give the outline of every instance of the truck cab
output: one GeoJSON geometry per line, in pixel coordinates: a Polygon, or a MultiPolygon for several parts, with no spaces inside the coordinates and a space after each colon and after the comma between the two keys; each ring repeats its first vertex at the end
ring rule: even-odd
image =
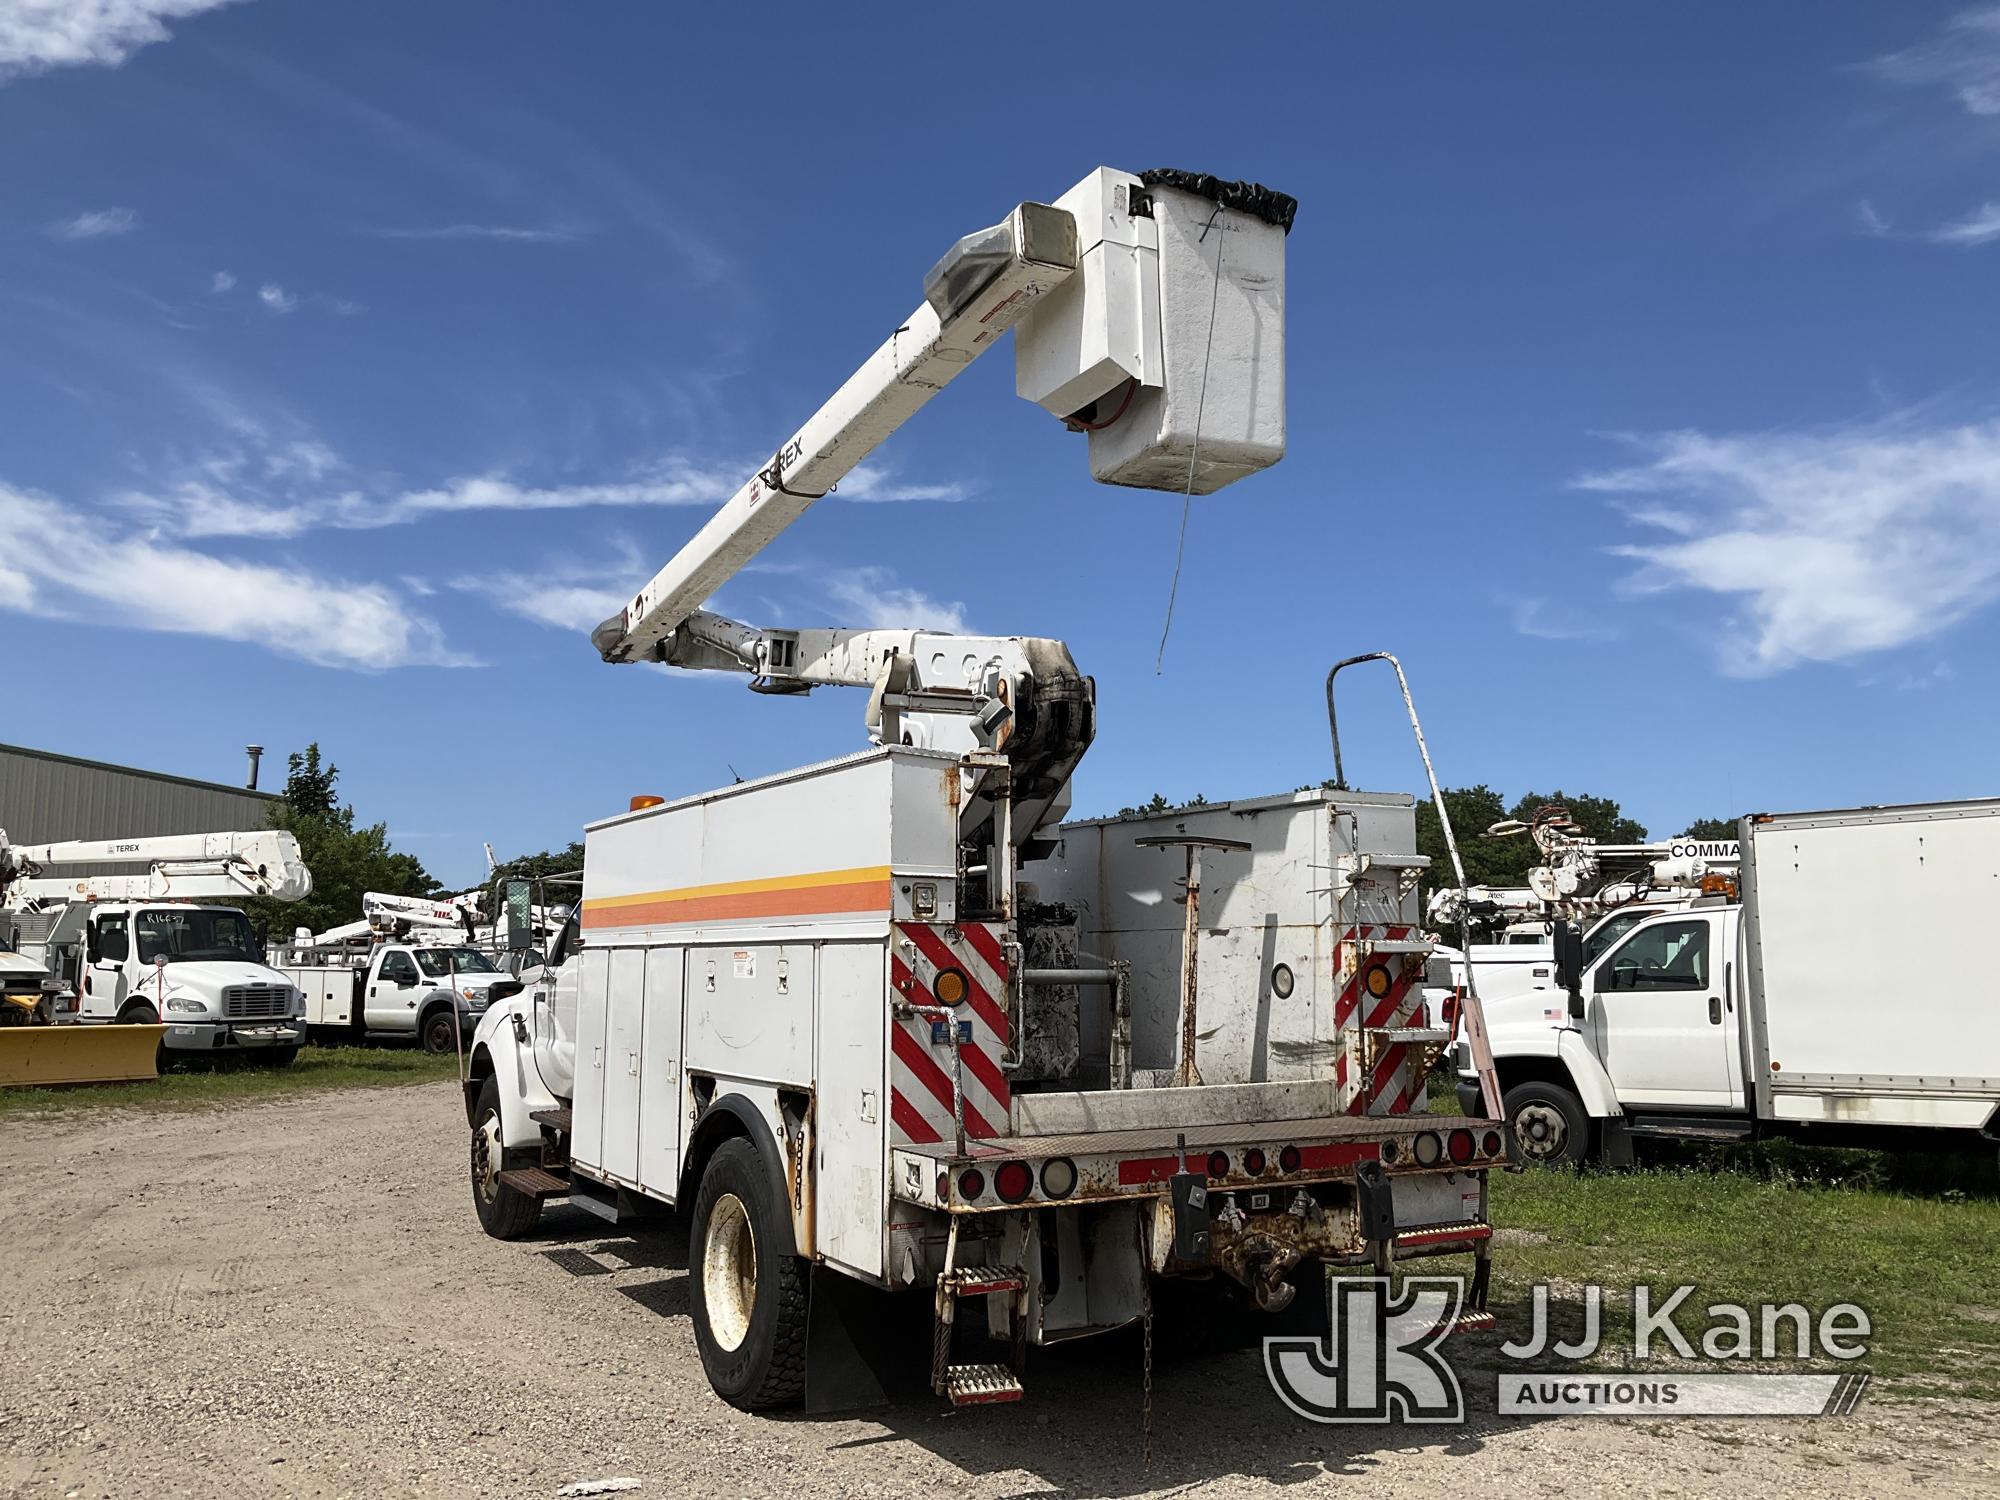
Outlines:
{"type": "MultiPolygon", "coordinates": [[[[1544,987],[1487,997],[1485,1011],[1509,1120],[1524,1158],[1549,1162],[1575,1161],[1588,1153],[1602,1121],[1685,1115],[1684,1129],[1660,1132],[1719,1137],[1747,1132],[1749,1114],[1737,953],[1742,908],[1734,905],[1696,903],[1679,910],[1638,909],[1612,912],[1577,943],[1580,983],[1576,1000],[1554,978],[1544,987]]],[[[1457,1084],[1461,1103],[1476,1109],[1477,1081],[1462,1043],[1457,1084]]]]}
{"type": "Polygon", "coordinates": [[[306,1035],[303,994],[282,975],[265,965],[263,946],[247,914],[233,907],[190,903],[74,902],[55,923],[48,942],[52,970],[65,981],[68,992],[59,1018],[90,1023],[164,1023],[163,1048],[190,1053],[252,1052],[279,1066],[291,1061],[306,1035]]]}

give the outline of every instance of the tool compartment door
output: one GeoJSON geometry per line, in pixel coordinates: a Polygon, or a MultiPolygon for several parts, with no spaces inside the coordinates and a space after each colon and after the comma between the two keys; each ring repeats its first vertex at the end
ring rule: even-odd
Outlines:
{"type": "Polygon", "coordinates": [[[686,1116],[682,1088],[682,1033],[685,991],[685,948],[661,947],[645,950],[643,1040],[639,1090],[639,1134],[637,1180],[648,1193],[671,1202],[677,1195],[681,1156],[681,1134],[686,1116]]]}
{"type": "Polygon", "coordinates": [[[575,1075],[571,1144],[573,1160],[586,1167],[601,1170],[604,1132],[606,1005],[610,950],[585,950],[579,959],[575,1075]]]}
{"type": "Polygon", "coordinates": [[[603,1058],[603,1142],[599,1164],[604,1173],[629,1183],[638,1182],[642,1043],[646,995],[647,949],[619,948],[609,951],[603,1058]]]}
{"type": "Polygon", "coordinates": [[[817,1087],[815,1098],[817,1145],[814,1196],[817,1245],[826,1260],[871,1279],[883,1276],[887,1219],[885,1067],[889,1004],[884,950],[878,942],[828,944],[818,951],[815,1026],[817,1087]]]}

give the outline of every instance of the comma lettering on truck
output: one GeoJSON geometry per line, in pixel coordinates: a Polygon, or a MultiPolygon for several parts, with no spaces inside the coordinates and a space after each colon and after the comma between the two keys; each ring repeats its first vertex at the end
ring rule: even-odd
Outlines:
{"type": "MultiPolygon", "coordinates": [[[[1755,816],[1741,824],[1741,900],[1713,898],[1660,914],[1614,913],[1573,947],[1563,988],[1504,998],[1487,1007],[1510,1122],[1524,1157],[1567,1161],[1598,1150],[1618,1160],[1634,1135],[1716,1140],[1782,1133],[1831,1143],[1914,1129],[2000,1134],[2000,1011],[1979,975],[1923,985],[1922,1005],[1911,1004],[1912,944],[1925,934],[1983,930],[2000,876],[2000,801],[1982,801],[1755,816]]],[[[1461,1093],[1470,1093],[1466,1058],[1460,1060],[1461,1093]]]]}

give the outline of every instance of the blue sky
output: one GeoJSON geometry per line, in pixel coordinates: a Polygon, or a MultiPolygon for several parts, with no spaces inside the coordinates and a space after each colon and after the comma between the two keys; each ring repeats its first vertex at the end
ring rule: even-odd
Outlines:
{"type": "MultiPolygon", "coordinates": [[[[507,853],[560,844],[638,791],[675,795],[859,748],[863,694],[762,700],[741,685],[599,664],[586,637],[921,298],[921,273],[952,240],[1103,165],[1188,167],[1269,182],[1302,203],[1289,246],[1289,457],[1275,469],[1194,504],[1172,638],[1155,673],[1180,502],[1089,483],[1082,442],[1013,394],[1010,358],[977,365],[723,594],[729,612],[767,624],[917,624],[1064,637],[1098,682],[1102,730],[1076,782],[1080,814],[1145,797],[1281,791],[1329,773],[1320,678],[1336,656],[1388,647],[1407,662],[1445,782],[1609,793],[1661,835],[1701,815],[1993,793],[2000,543],[2000,386],[1992,335],[2000,241],[2000,8],[1872,4],[1277,7],[1259,13],[1169,5],[1013,25],[984,10],[156,0],[0,0],[0,649],[16,714],[0,738],[226,781],[253,739],[276,757],[318,739],[357,806],[450,882],[477,876],[483,839],[507,853]]],[[[1355,781],[1414,790],[1420,775],[1386,675],[1343,703],[1355,781]]]]}

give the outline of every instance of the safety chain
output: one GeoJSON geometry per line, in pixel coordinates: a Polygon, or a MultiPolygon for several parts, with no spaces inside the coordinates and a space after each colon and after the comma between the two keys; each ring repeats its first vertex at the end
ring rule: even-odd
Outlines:
{"type": "Polygon", "coordinates": [[[1150,1289],[1150,1277],[1146,1277],[1142,1292],[1143,1369],[1142,1386],[1143,1467],[1150,1469],[1153,1458],[1153,1306],[1150,1289]]]}

